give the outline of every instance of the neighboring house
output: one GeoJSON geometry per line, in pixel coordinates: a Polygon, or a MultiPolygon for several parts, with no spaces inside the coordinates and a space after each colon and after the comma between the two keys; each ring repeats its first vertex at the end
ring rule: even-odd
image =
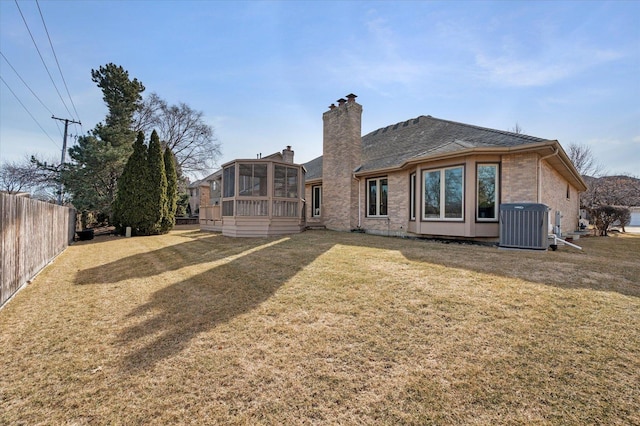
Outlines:
{"type": "Polygon", "coordinates": [[[347,231],[357,229],[376,234],[403,236],[433,236],[496,240],[499,236],[499,203],[543,203],[550,207],[551,225],[557,211],[562,215],[561,232],[565,234],[578,228],[579,206],[579,192],[587,190],[584,182],[558,141],[540,138],[439,119],[429,116],[421,116],[376,130],[366,135],[361,135],[362,106],[355,101],[356,95],[350,94],[323,114],[323,155],[303,165],[307,170],[305,186],[307,226],[323,226],[331,230],[347,231]]]}
{"type": "Polygon", "coordinates": [[[239,159],[224,164],[220,170],[200,181],[200,228],[204,230],[219,231],[224,235],[238,237],[250,237],[288,234],[301,232],[305,226],[304,191],[305,171],[303,167],[293,162],[294,152],[288,145],[282,152],[254,159],[239,159]]]}
{"type": "Polygon", "coordinates": [[[199,216],[200,200],[200,187],[203,181],[204,180],[198,180],[188,184],[187,189],[189,197],[190,216],[199,216]]]}
{"type": "Polygon", "coordinates": [[[640,207],[630,207],[630,212],[631,216],[629,226],[638,227],[640,227],[640,207]]]}

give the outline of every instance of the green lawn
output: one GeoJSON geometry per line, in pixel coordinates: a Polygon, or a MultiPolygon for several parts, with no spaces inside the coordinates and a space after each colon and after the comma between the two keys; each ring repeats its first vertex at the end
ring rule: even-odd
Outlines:
{"type": "Polygon", "coordinates": [[[640,235],[580,239],[584,252],[564,247],[555,252],[508,251],[484,246],[430,242],[313,230],[286,238],[234,239],[183,227],[164,236],[131,238],[101,237],[72,245],[0,311],[0,424],[382,424],[573,424],[640,425],[640,235]]]}

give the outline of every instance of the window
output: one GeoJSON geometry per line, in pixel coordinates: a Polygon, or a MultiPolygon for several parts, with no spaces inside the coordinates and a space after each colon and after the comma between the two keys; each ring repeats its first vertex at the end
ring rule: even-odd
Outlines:
{"type": "Polygon", "coordinates": [[[267,196],[267,164],[239,164],[239,180],[238,184],[239,190],[239,196],[267,196]]]}
{"type": "Polygon", "coordinates": [[[321,215],[321,204],[322,190],[321,192],[322,187],[320,186],[313,186],[312,189],[312,217],[320,217],[321,215]]]}
{"type": "Polygon", "coordinates": [[[235,165],[227,167],[223,170],[223,197],[231,197],[235,196],[235,165]]]}
{"type": "Polygon", "coordinates": [[[464,187],[463,183],[464,169],[463,165],[444,169],[423,171],[424,191],[423,219],[434,220],[462,220],[464,208],[464,187]]]}
{"type": "Polygon", "coordinates": [[[410,174],[410,204],[409,202],[410,207],[409,216],[410,220],[415,220],[416,218],[415,208],[416,194],[416,173],[411,173],[413,174],[410,174]]]}
{"type": "Polygon", "coordinates": [[[371,179],[367,180],[367,187],[368,189],[367,194],[368,216],[372,217],[379,216],[387,216],[388,181],[387,178],[379,178],[375,179],[371,179]]]}
{"type": "Polygon", "coordinates": [[[498,205],[498,164],[479,164],[477,168],[477,210],[476,214],[479,221],[494,221],[498,219],[498,213],[497,209],[498,205]]]}
{"type": "Polygon", "coordinates": [[[297,168],[275,165],[274,172],[274,197],[291,198],[298,198],[298,170],[297,168]]]}
{"type": "Polygon", "coordinates": [[[567,182],[566,189],[566,199],[569,200],[570,200],[571,196],[570,198],[571,193],[570,188],[570,186],[567,182]]]}
{"type": "Polygon", "coordinates": [[[209,182],[209,190],[210,204],[215,205],[219,204],[220,194],[221,196],[220,190],[220,186],[221,188],[219,177],[218,179],[210,181],[209,182]]]}

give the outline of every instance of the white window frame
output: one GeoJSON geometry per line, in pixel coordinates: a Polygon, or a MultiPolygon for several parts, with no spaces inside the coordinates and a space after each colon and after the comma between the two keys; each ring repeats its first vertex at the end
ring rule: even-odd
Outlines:
{"type": "Polygon", "coordinates": [[[499,221],[499,202],[500,198],[499,189],[499,163],[478,163],[476,167],[476,220],[480,222],[495,222],[499,221]],[[479,172],[479,168],[484,166],[491,166],[495,167],[495,172],[494,179],[495,185],[494,196],[495,200],[494,207],[494,217],[488,218],[480,218],[480,207],[479,203],[480,197],[479,191],[480,189],[479,172]]]}
{"type": "Polygon", "coordinates": [[[417,176],[415,172],[410,174],[409,178],[410,182],[410,188],[409,193],[410,191],[409,197],[410,195],[409,206],[410,209],[409,214],[409,218],[412,222],[416,220],[416,182],[417,176]]]}
{"type": "Polygon", "coordinates": [[[378,217],[388,217],[388,197],[389,183],[387,175],[382,177],[374,178],[366,180],[366,209],[367,217],[375,218],[378,217]],[[375,214],[370,214],[369,208],[370,204],[370,190],[369,190],[371,181],[376,183],[376,210],[375,214]],[[386,214],[381,214],[381,207],[382,181],[386,181],[387,195],[387,202],[385,206],[387,210],[386,214]]]}
{"type": "Polygon", "coordinates": [[[311,210],[311,217],[321,217],[322,209],[322,185],[313,185],[311,188],[312,201],[311,210]],[[318,192],[318,196],[316,199],[316,189],[318,192]]]}
{"type": "Polygon", "coordinates": [[[457,165],[453,166],[434,169],[428,169],[422,170],[422,177],[423,197],[421,209],[421,216],[423,221],[441,221],[464,222],[465,216],[465,165],[457,165]],[[461,169],[461,217],[446,217],[446,183],[445,181],[446,171],[456,169],[461,169]],[[424,198],[426,189],[425,180],[426,173],[433,173],[436,172],[440,172],[439,205],[439,217],[425,217],[425,205],[424,198]]]}

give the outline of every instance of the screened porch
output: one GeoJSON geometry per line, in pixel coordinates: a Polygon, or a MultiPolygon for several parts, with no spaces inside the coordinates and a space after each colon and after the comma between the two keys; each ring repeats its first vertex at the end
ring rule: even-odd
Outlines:
{"type": "Polygon", "coordinates": [[[267,158],[252,160],[238,160],[225,164],[222,169],[209,184],[210,194],[208,205],[200,205],[201,224],[209,224],[202,229],[221,231],[223,235],[251,237],[287,234],[301,232],[305,226],[303,191],[304,191],[304,170],[303,166],[267,158]]]}

